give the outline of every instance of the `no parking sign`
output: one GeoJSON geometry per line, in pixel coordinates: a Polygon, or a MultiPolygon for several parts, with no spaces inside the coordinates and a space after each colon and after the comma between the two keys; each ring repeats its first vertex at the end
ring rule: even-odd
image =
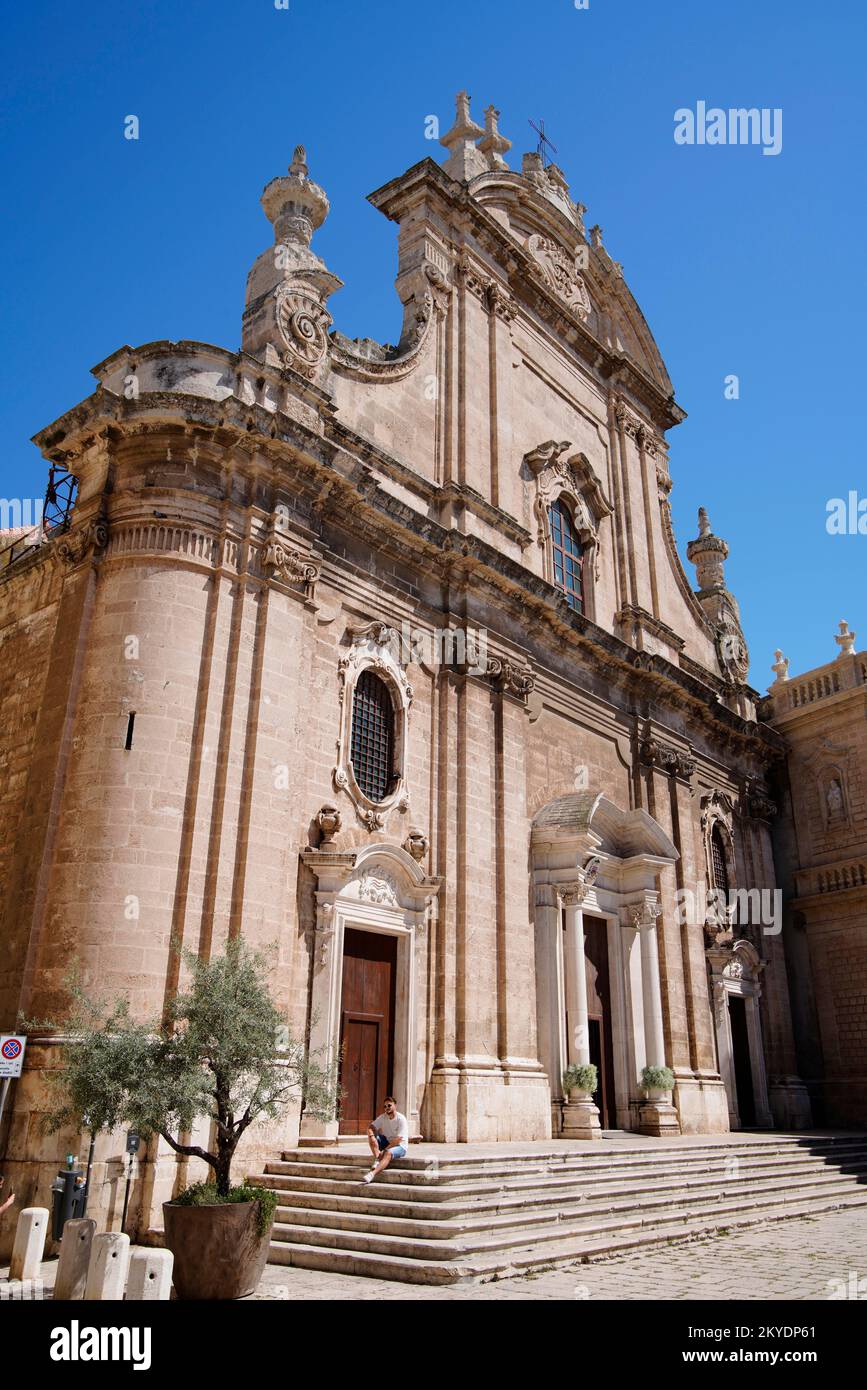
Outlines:
{"type": "Polygon", "coordinates": [[[26,1035],[0,1035],[0,1078],[16,1078],[21,1075],[26,1044],[26,1035]]]}

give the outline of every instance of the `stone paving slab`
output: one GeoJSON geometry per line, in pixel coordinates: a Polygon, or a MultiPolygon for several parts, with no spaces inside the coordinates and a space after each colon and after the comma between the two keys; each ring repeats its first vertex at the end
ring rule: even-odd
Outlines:
{"type": "Polygon", "coordinates": [[[426,1286],[272,1265],[267,1266],[255,1299],[316,1300],[490,1301],[509,1300],[719,1300],[770,1301],[779,1299],[822,1300],[850,1293],[863,1280],[859,1297],[867,1301],[867,1208],[779,1222],[728,1236],[716,1236],[680,1244],[649,1248],[603,1261],[477,1285],[426,1286]]]}

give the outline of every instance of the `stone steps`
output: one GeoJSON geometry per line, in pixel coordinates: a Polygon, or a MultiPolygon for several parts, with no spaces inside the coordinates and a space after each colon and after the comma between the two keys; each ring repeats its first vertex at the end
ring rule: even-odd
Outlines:
{"type": "MultiPolygon", "coordinates": [[[[472,1228],[457,1224],[453,1231],[436,1236],[423,1225],[418,1233],[389,1230],[383,1219],[354,1227],[339,1218],[325,1225],[289,1223],[275,1221],[274,1240],[328,1245],[371,1253],[402,1254],[412,1258],[448,1260],[556,1240],[574,1237],[594,1238],[654,1225],[678,1224],[696,1214],[674,1203],[644,1202],[618,1208],[559,1212],[555,1220],[548,1213],[535,1223],[529,1218],[500,1222],[495,1219],[472,1228]]],[[[795,1192],[787,1192],[783,1204],[798,1202],[816,1210],[816,1202],[852,1194],[839,1182],[832,1189],[805,1184],[795,1192]]],[[[739,1197],[712,1204],[715,1221],[743,1212],[746,1204],[739,1197]]],[[[755,1213],[781,1205],[781,1194],[767,1194],[749,1199],[749,1209],[755,1213]]],[[[399,1223],[405,1230],[414,1223],[399,1223]]]]}
{"type": "MultiPolygon", "coordinates": [[[[576,1162],[571,1166],[557,1165],[553,1171],[529,1163],[480,1178],[469,1172],[460,1175],[463,1181],[451,1178],[433,1180],[393,1168],[381,1175],[364,1196],[371,1201],[443,1204],[461,1200],[480,1207],[505,1191],[518,1195],[524,1190],[534,1193],[567,1191],[579,1179],[583,1190],[600,1179],[608,1187],[620,1181],[626,1191],[631,1182],[643,1190],[650,1171],[655,1185],[668,1181],[691,1182],[731,1180],[730,1153],[719,1155],[718,1150],[713,1159],[699,1165],[668,1157],[649,1169],[621,1163],[612,1155],[606,1164],[576,1162]]],[[[318,1165],[314,1172],[289,1162],[268,1164],[265,1174],[255,1180],[278,1191],[351,1199],[358,1196],[358,1185],[368,1165],[363,1156],[356,1155],[344,1165],[318,1165]]],[[[783,1151],[775,1158],[738,1154],[737,1182],[745,1182],[747,1178],[795,1176],[801,1171],[814,1171],[818,1156],[783,1151]]],[[[839,1154],[828,1170],[837,1172],[841,1167],[856,1166],[867,1158],[867,1139],[839,1154]]]]}
{"type": "Polygon", "coordinates": [[[728,1142],[678,1144],[672,1141],[636,1150],[622,1148],[602,1154],[571,1150],[494,1154],[410,1154],[366,1188],[359,1183],[370,1162],[367,1154],[305,1150],[289,1152],[250,1180],[273,1189],[279,1198],[269,1258],[274,1262],[421,1283],[438,1283],[503,1277],[506,1273],[592,1259],[643,1245],[707,1235],[719,1230],[851,1206],[867,1206],[867,1135],[822,1136],[807,1140],[798,1136],[728,1142]]]}
{"type": "MultiPolygon", "coordinates": [[[[445,1214],[438,1208],[433,1219],[426,1210],[423,1218],[383,1211],[372,1204],[360,1211],[346,1203],[329,1206],[278,1203],[275,1220],[284,1227],[310,1225],[370,1233],[449,1240],[474,1231],[504,1230],[514,1227],[525,1229],[567,1219],[596,1220],[602,1215],[659,1212],[671,1209],[682,1213],[692,1207],[706,1205],[708,1199],[719,1195],[719,1184],[707,1183],[651,1196],[641,1193],[617,1195],[600,1192],[548,1201],[544,1207],[526,1202],[516,1203],[511,1211],[506,1203],[484,1211],[449,1211],[447,1220],[435,1219],[445,1214]]],[[[851,1192],[848,1176],[828,1176],[821,1179],[803,1177],[787,1182],[787,1192],[793,1198],[803,1196],[825,1197],[833,1190],[851,1192]]],[[[765,1198],[756,1198],[756,1203],[779,1201],[775,1193],[765,1198]]],[[[859,1172],[867,1183],[866,1163],[859,1172]]]]}

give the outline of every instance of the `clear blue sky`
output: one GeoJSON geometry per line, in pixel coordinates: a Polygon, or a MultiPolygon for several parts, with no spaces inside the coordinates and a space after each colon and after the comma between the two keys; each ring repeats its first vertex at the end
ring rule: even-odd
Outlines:
{"type": "Polygon", "coordinates": [[[367,204],[364,195],[425,156],[446,153],[423,137],[427,114],[450,125],[455,91],[468,89],[477,121],[491,100],[500,108],[514,168],[533,139],[526,119],[544,117],[575,198],[585,203],[648,318],[689,421],[670,433],[675,522],[682,555],[701,503],[732,548],[727,575],[741,605],[752,658],[751,682],[764,691],[776,644],[800,671],[831,658],[836,624],[844,616],[867,647],[866,536],[828,536],[825,502],[852,489],[867,497],[862,376],[865,314],[865,13],[863,5],[794,0],[595,0],[582,12],[569,0],[444,0],[422,4],[293,1],[279,11],[271,0],[90,0],[82,4],[44,0],[4,8],[2,315],[2,496],[41,495],[46,470],[29,437],[91,391],[90,368],[120,345],[183,337],[238,347],[246,272],[271,232],[257,201],[264,183],[285,170],[296,142],[307,144],[312,175],[330,194],[332,214],[313,244],[346,285],[331,302],[339,330],[394,341],[400,318],[394,289],[396,229],[367,204]],[[673,112],[700,100],[713,105],[783,108],[783,153],[768,158],[757,147],[675,146],[673,112]],[[123,139],[124,116],[140,117],[140,141],[123,139]],[[724,376],[740,378],[740,400],[724,400],[724,376]]]}

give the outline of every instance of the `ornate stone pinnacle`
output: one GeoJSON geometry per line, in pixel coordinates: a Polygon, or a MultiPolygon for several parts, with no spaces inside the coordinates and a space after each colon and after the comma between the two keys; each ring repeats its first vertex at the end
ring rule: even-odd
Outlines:
{"type": "Polygon", "coordinates": [[[265,187],[261,199],[263,209],[274,227],[275,241],[309,245],[313,233],[323,222],[329,211],[329,203],[325,192],[309,178],[306,152],[304,145],[297,145],[287,175],[275,178],[265,187]]]}
{"type": "Polygon", "coordinates": [[[596,223],[590,230],[590,236],[591,244],[598,249],[603,249],[603,229],[596,223]]]}
{"type": "Polygon", "coordinates": [[[776,649],[774,654],[776,662],[772,664],[771,669],[776,674],[776,679],[775,684],[784,682],[789,680],[789,660],[785,657],[780,649],[776,649]]]}
{"type": "Polygon", "coordinates": [[[843,620],[839,623],[839,635],[835,636],[835,641],[839,648],[838,659],[852,654],[854,650],[855,639],[857,634],[849,630],[847,621],[843,620]]]}
{"type": "Polygon", "coordinates": [[[478,142],[478,149],[486,156],[490,169],[509,169],[503,156],[511,147],[512,142],[507,139],[499,132],[498,123],[500,113],[491,103],[485,111],[485,134],[483,139],[478,142]]]}
{"type": "Polygon", "coordinates": [[[696,567],[699,588],[703,591],[721,590],[725,588],[724,569],[724,562],[730,551],[725,541],[714,535],[706,508],[700,507],[698,513],[698,537],[687,544],[687,557],[696,567]]]}
{"type": "Polygon", "coordinates": [[[480,173],[487,172],[489,166],[484,154],[477,147],[475,142],[486,132],[472,120],[470,113],[470,98],[467,92],[461,91],[456,96],[456,111],[455,122],[449,131],[440,138],[440,143],[449,150],[449,156],[443,167],[450,176],[460,182],[467,182],[480,173]]]}

